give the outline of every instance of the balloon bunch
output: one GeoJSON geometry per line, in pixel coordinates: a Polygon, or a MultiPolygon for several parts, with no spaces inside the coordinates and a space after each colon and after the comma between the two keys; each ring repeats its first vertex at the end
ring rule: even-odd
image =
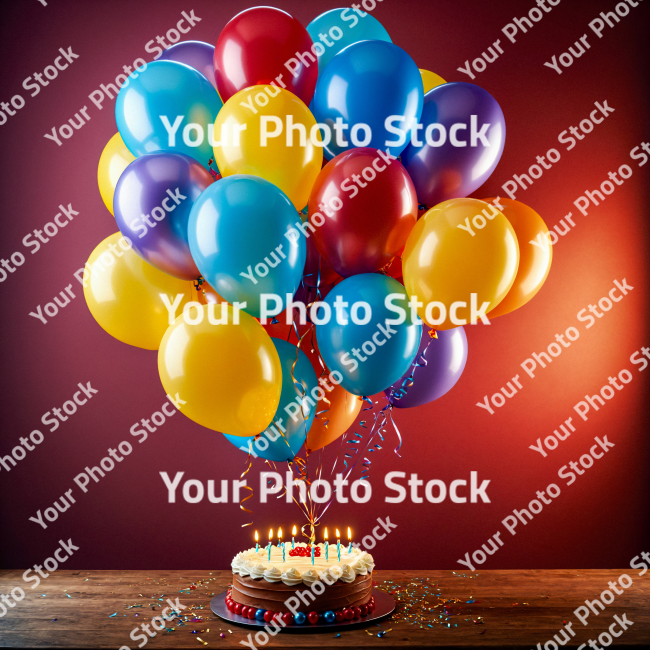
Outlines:
{"type": "MultiPolygon", "coordinates": [[[[272,462],[295,461],[303,444],[309,452],[323,448],[347,432],[369,396],[385,391],[389,409],[419,406],[443,396],[459,380],[467,359],[467,338],[457,315],[462,308],[492,318],[520,308],[539,291],[550,269],[551,251],[544,222],[533,210],[515,200],[466,198],[484,183],[499,162],[505,142],[505,120],[500,106],[488,92],[470,83],[449,83],[416,65],[371,14],[338,8],[319,16],[306,29],[288,13],[269,7],[254,7],[232,18],[213,46],[193,41],[176,44],[128,78],[116,98],[117,133],[102,152],[98,173],[100,192],[120,231],[104,240],[90,256],[85,296],[92,315],[115,339],[146,349],[158,349],[158,368],[165,391],[180,398],[180,410],[193,421],[221,433],[236,446],[272,462]]],[[[344,463],[349,470],[372,441],[370,433],[344,463]]]]}

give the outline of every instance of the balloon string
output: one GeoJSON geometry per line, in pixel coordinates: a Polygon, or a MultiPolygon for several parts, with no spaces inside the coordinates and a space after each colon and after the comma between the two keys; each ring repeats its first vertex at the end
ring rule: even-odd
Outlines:
{"type": "Polygon", "coordinates": [[[212,168],[212,163],[213,165],[214,159],[210,158],[208,162],[209,171],[212,176],[213,176],[215,181],[221,179],[221,175],[216,171],[212,168]]]}
{"type": "MultiPolygon", "coordinates": [[[[250,494],[246,496],[241,499],[239,505],[241,510],[248,513],[252,515],[254,513],[243,505],[244,502],[253,497],[254,493],[253,488],[247,485],[240,486],[245,490],[249,490],[250,494]]],[[[249,440],[249,448],[247,462],[247,466],[243,473],[240,476],[240,481],[243,480],[246,475],[250,470],[252,466],[252,462],[251,460],[253,440],[249,440]]],[[[253,521],[241,525],[244,527],[252,525],[253,521]]]]}
{"type": "Polygon", "coordinates": [[[430,338],[422,352],[415,359],[411,366],[411,371],[408,377],[403,380],[401,385],[397,390],[392,387],[388,398],[391,403],[401,399],[407,394],[408,389],[413,385],[415,372],[417,368],[426,367],[429,361],[426,358],[426,354],[433,339],[437,339],[437,334],[435,330],[431,329],[428,334],[430,338]]]}

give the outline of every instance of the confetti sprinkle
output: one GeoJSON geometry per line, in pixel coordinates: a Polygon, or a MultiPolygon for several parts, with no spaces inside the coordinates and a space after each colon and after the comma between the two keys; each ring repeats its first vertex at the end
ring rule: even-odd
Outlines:
{"type": "Polygon", "coordinates": [[[59,619],[56,618],[54,620],[53,618],[51,622],[55,622],[59,619]]]}
{"type": "Polygon", "coordinates": [[[117,612],[114,613],[108,616],[110,617],[113,618],[111,617],[115,617],[117,616],[117,612]]]}
{"type": "Polygon", "coordinates": [[[340,638],[341,636],[341,634],[339,633],[335,635],[334,638],[340,638]]]}
{"type": "Polygon", "coordinates": [[[223,638],[225,638],[225,633],[221,632],[223,633],[220,633],[220,637],[223,638]]]}
{"type": "Polygon", "coordinates": [[[208,643],[204,641],[199,637],[197,637],[197,641],[201,642],[204,645],[208,645],[208,643]]]}

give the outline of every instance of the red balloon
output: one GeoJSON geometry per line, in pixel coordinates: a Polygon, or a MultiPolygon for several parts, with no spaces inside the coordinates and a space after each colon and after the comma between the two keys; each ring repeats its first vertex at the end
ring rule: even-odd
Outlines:
{"type": "Polygon", "coordinates": [[[352,275],[379,271],[403,248],[409,235],[417,220],[418,204],[414,186],[407,172],[398,160],[394,159],[388,163],[377,150],[370,148],[356,148],[340,154],[330,161],[318,176],[309,200],[309,220],[316,230],[311,235],[324,260],[341,276],[348,277],[352,275]]]}
{"type": "Polygon", "coordinates": [[[286,89],[299,97],[308,106],[314,94],[318,73],[317,61],[311,62],[313,42],[304,26],[296,19],[284,11],[271,7],[254,7],[238,14],[227,23],[220,35],[215,48],[213,63],[217,89],[224,103],[240,90],[251,86],[269,84],[282,74],[278,86],[286,85],[286,89]],[[305,55],[306,64],[296,57],[297,52],[305,55]],[[284,66],[289,61],[290,69],[284,66]]]}

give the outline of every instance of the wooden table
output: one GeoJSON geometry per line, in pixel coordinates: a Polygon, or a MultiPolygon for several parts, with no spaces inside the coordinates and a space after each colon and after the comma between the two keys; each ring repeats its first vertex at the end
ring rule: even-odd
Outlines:
{"type": "MultiPolygon", "coordinates": [[[[375,571],[376,586],[393,593],[400,601],[398,612],[379,626],[374,623],[362,629],[346,630],[337,638],[337,627],[320,634],[281,634],[272,638],[266,647],[309,648],[319,647],[410,648],[536,648],[539,642],[541,649],[563,626],[563,622],[572,622],[577,634],[564,647],[575,648],[606,631],[616,616],[625,616],[634,624],[609,647],[650,648],[650,571],[643,577],[629,570],[482,571],[477,574],[447,571],[375,571]],[[584,628],[572,613],[586,599],[593,600],[623,573],[628,573],[635,582],[584,628]]],[[[0,647],[137,648],[143,639],[132,640],[129,635],[134,628],[160,614],[164,600],[180,598],[186,620],[167,623],[168,630],[148,639],[147,648],[241,648],[250,631],[219,620],[208,607],[211,598],[227,588],[231,572],[153,571],[58,571],[32,590],[19,571],[0,571],[0,593],[8,594],[18,585],[28,594],[0,620],[0,647]]]]}

